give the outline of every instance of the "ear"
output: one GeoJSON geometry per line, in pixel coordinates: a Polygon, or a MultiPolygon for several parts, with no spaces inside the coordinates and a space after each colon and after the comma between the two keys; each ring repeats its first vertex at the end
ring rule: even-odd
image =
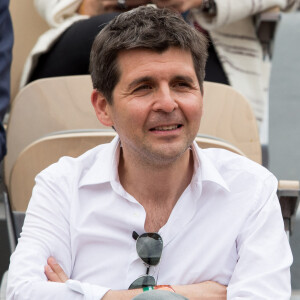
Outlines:
{"type": "Polygon", "coordinates": [[[98,119],[103,125],[111,127],[113,126],[113,122],[111,117],[110,106],[110,105],[102,93],[101,93],[95,89],[94,89],[91,96],[91,101],[95,111],[98,119]]]}

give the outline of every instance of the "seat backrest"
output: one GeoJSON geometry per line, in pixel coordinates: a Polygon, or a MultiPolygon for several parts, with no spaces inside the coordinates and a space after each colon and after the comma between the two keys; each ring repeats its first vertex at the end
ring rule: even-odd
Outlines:
{"type": "Polygon", "coordinates": [[[51,135],[38,139],[25,148],[20,154],[12,170],[8,187],[10,201],[13,211],[25,211],[29,201],[34,184],[34,179],[36,175],[51,164],[57,162],[61,156],[66,156],[77,157],[92,148],[100,144],[110,142],[116,134],[112,131],[110,132],[106,131],[98,132],[90,131],[92,132],[87,132],[59,133],[51,135]]]}
{"type": "MultiPolygon", "coordinates": [[[[65,156],[77,157],[86,151],[100,144],[109,142],[115,137],[116,133],[113,131],[100,131],[74,131],[70,133],[57,133],[42,138],[35,141],[25,148],[20,154],[12,170],[8,187],[10,202],[13,211],[24,212],[27,208],[34,184],[34,179],[36,175],[51,164],[57,162],[60,157],[65,156]]],[[[196,141],[201,148],[207,148],[211,147],[218,148],[224,148],[230,151],[243,155],[239,150],[227,142],[208,136],[197,136],[196,141]]]]}
{"type": "Polygon", "coordinates": [[[209,82],[204,82],[204,110],[199,131],[200,134],[207,134],[224,140],[230,143],[240,150],[249,158],[261,164],[262,160],[260,140],[256,121],[255,117],[248,101],[238,92],[229,86],[221,84],[209,82]]]}
{"type": "Polygon", "coordinates": [[[50,133],[60,131],[78,129],[96,129],[103,128],[96,117],[94,110],[90,102],[90,96],[92,89],[91,78],[87,75],[85,76],[75,76],[41,79],[33,82],[24,87],[17,95],[12,104],[7,131],[7,154],[4,160],[4,167],[5,183],[8,184],[9,175],[15,161],[22,150],[31,143],[40,138],[50,133]]]}
{"type": "Polygon", "coordinates": [[[39,16],[33,5],[33,0],[10,0],[10,11],[12,19],[14,34],[13,58],[12,62],[11,73],[11,99],[14,99],[19,89],[20,79],[24,64],[27,57],[33,47],[39,36],[49,28],[45,21],[39,16]]]}
{"type": "MultiPolygon", "coordinates": [[[[52,132],[77,129],[98,129],[107,128],[100,124],[90,103],[90,96],[92,89],[90,75],[80,75],[42,79],[32,82],[21,90],[14,101],[11,110],[7,133],[7,147],[8,151],[4,161],[5,182],[8,186],[9,174],[20,152],[32,142],[52,132]]],[[[204,87],[205,92],[204,99],[204,113],[199,132],[225,140],[243,152],[249,158],[261,163],[261,152],[259,138],[255,118],[249,104],[242,95],[229,86],[215,83],[205,82],[204,87]]]]}
{"type": "Polygon", "coordinates": [[[224,149],[243,156],[247,156],[242,151],[230,143],[224,140],[217,138],[213,136],[205,135],[198,134],[195,139],[200,148],[204,149],[209,148],[217,148],[224,149]]]}

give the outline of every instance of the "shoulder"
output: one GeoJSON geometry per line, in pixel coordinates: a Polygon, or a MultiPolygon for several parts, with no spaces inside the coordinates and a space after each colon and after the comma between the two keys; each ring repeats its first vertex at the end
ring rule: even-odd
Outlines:
{"type": "Polygon", "coordinates": [[[206,157],[213,161],[217,168],[234,170],[239,171],[243,171],[256,174],[262,175],[262,176],[271,174],[266,168],[259,164],[246,157],[221,148],[207,148],[202,150],[206,157]]]}
{"type": "Polygon", "coordinates": [[[280,211],[279,202],[277,196],[278,181],[274,175],[264,167],[257,163],[247,158],[223,149],[210,149],[202,150],[204,155],[211,163],[213,168],[215,168],[226,184],[229,192],[222,195],[222,199],[227,199],[226,205],[239,212],[241,218],[243,216],[247,216],[253,212],[257,212],[267,205],[276,207],[276,210],[280,211]]]}
{"type": "Polygon", "coordinates": [[[90,172],[90,178],[96,178],[98,174],[101,174],[98,169],[102,162],[107,160],[106,157],[110,152],[111,148],[110,144],[102,144],[86,152],[77,158],[69,157],[63,157],[59,159],[59,161],[51,165],[38,174],[35,179],[35,185],[33,189],[27,212],[41,215],[46,211],[54,211],[57,215],[66,216],[69,214],[74,202],[76,202],[78,198],[78,193],[80,186],[80,182],[86,173],[90,172]],[[89,171],[93,169],[93,173],[89,171]]]}
{"type": "Polygon", "coordinates": [[[278,183],[276,178],[271,172],[261,165],[245,157],[223,149],[210,148],[202,150],[204,155],[209,159],[228,185],[231,190],[240,190],[241,188],[247,190],[249,189],[253,191],[258,190],[262,190],[263,188],[268,186],[270,190],[276,190],[278,183]]]}
{"type": "Polygon", "coordinates": [[[109,144],[102,144],[89,150],[78,157],[63,156],[55,163],[49,166],[42,171],[38,174],[37,178],[42,177],[49,179],[54,178],[57,180],[59,178],[66,177],[70,179],[72,178],[81,177],[86,171],[92,167],[99,158],[106,159],[102,156],[105,155],[105,151],[109,146],[109,144]]]}

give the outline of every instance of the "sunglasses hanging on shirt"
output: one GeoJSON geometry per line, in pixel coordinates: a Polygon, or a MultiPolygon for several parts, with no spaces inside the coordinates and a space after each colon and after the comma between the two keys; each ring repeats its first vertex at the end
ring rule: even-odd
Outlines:
{"type": "Polygon", "coordinates": [[[156,285],[156,281],[154,277],[149,274],[150,267],[158,265],[162,254],[163,246],[163,241],[161,237],[158,233],[145,233],[138,235],[134,230],[132,236],[136,241],[136,249],[137,253],[147,267],[146,274],[138,278],[130,285],[128,289],[142,288],[156,285]]]}

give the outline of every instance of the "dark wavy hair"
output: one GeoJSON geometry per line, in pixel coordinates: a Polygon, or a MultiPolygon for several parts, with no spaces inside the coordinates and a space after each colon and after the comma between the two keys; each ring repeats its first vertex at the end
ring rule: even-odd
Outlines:
{"type": "Polygon", "coordinates": [[[203,91],[203,82],[205,74],[205,65],[207,57],[207,41],[206,37],[184,21],[181,16],[177,13],[168,9],[160,9],[149,6],[142,6],[123,13],[116,17],[105,26],[96,37],[93,44],[90,56],[90,71],[94,88],[101,92],[110,104],[113,102],[112,95],[114,89],[120,78],[120,72],[118,68],[117,56],[120,51],[138,48],[152,50],[161,53],[165,51],[170,47],[177,47],[184,50],[189,50],[191,53],[196,74],[202,93],[203,91]]]}

